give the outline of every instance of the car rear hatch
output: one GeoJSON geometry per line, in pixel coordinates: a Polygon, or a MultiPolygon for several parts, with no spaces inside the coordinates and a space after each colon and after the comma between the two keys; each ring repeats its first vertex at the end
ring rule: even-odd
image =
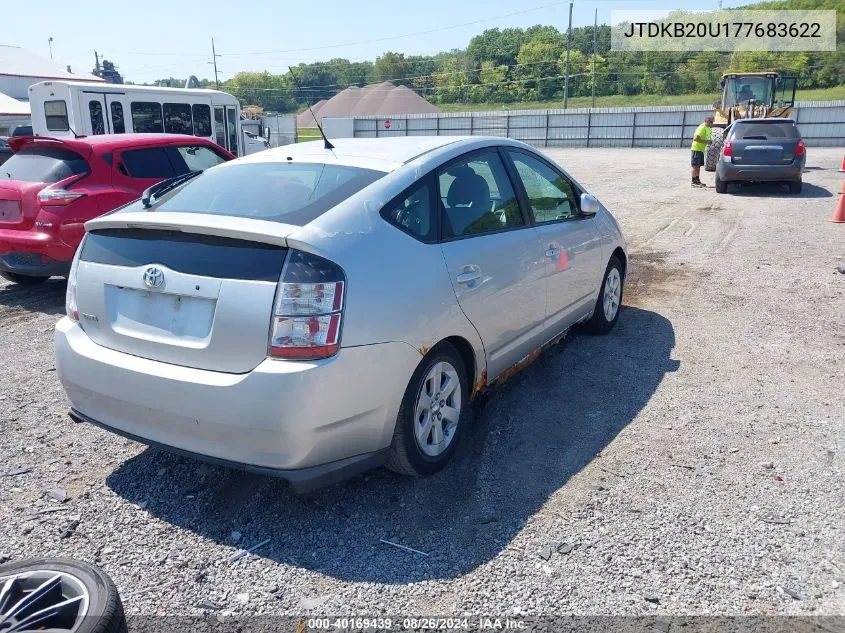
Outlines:
{"type": "Polygon", "coordinates": [[[114,214],[88,223],[89,232],[80,251],[77,273],[77,302],[80,325],[92,340],[103,347],[175,365],[231,373],[246,373],[255,367],[268,356],[268,335],[276,290],[287,251],[285,235],[298,227],[263,220],[237,219],[237,229],[231,227],[233,219],[201,214],[157,213],[152,218],[141,212],[114,214]]]}
{"type": "Polygon", "coordinates": [[[39,193],[48,186],[61,187],[67,186],[79,180],[91,171],[86,159],[88,154],[79,151],[79,147],[69,148],[64,142],[51,139],[43,140],[25,137],[9,139],[9,145],[15,150],[15,154],[0,167],[0,229],[27,230],[33,226],[42,207],[38,197],[39,193]]]}
{"type": "Polygon", "coordinates": [[[793,121],[777,121],[773,122],[757,121],[758,122],[738,123],[731,142],[732,152],[732,163],[739,165],[787,165],[792,163],[796,156],[800,137],[793,121]]]}

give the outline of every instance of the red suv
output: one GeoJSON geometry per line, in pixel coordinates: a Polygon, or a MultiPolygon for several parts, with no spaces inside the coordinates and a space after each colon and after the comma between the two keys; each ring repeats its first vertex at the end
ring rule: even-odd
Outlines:
{"type": "Polygon", "coordinates": [[[85,222],[139,198],[145,189],[165,179],[196,170],[203,170],[236,157],[211,141],[187,135],[159,134],[117,134],[68,139],[29,136],[9,138],[7,142],[15,153],[0,167],[0,276],[17,283],[32,285],[42,282],[54,275],[66,276],[77,247],[83,235],[85,222]]]}

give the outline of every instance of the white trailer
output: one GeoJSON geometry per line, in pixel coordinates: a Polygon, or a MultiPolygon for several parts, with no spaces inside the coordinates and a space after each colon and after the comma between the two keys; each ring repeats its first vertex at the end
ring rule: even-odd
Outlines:
{"type": "Polygon", "coordinates": [[[92,82],[46,81],[31,85],[29,92],[33,130],[33,134],[54,137],[72,137],[79,135],[134,133],[169,133],[188,134],[209,139],[239,156],[264,148],[244,142],[239,103],[233,95],[218,90],[169,88],[92,82]]]}

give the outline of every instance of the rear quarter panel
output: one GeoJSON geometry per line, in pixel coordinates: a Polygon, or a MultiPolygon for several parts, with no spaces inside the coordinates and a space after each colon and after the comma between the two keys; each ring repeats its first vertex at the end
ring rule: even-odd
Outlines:
{"type": "Polygon", "coordinates": [[[439,245],[422,243],[389,224],[379,215],[383,206],[422,175],[414,170],[397,170],[338,206],[330,213],[288,236],[288,245],[329,258],[343,268],[347,277],[344,318],[341,345],[347,347],[387,342],[404,342],[416,349],[422,358],[435,344],[450,336],[461,337],[469,342],[475,353],[476,369],[473,384],[486,369],[486,360],[481,339],[458,305],[439,245]]]}

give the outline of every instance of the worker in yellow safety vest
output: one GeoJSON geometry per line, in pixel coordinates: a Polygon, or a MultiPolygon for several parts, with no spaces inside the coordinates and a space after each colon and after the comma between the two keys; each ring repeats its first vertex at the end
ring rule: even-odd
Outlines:
{"type": "Polygon", "coordinates": [[[691,148],[692,186],[700,188],[707,186],[699,180],[700,169],[704,164],[705,160],[704,153],[707,147],[712,141],[712,125],[715,117],[707,116],[702,124],[699,125],[695,131],[691,148]]]}

